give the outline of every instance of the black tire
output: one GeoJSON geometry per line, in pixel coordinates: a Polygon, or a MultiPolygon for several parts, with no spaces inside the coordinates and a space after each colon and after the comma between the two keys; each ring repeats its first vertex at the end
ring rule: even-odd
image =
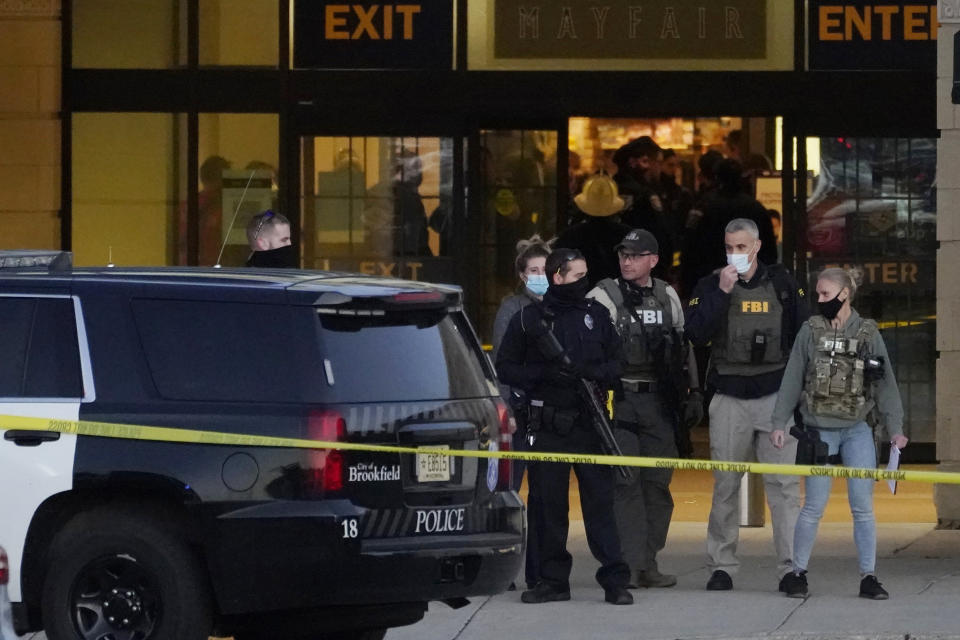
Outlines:
{"type": "Polygon", "coordinates": [[[212,628],[212,612],[210,592],[198,559],[166,519],[137,508],[104,506],[81,513],[72,519],[53,539],[42,595],[42,616],[48,640],[93,640],[107,635],[115,640],[207,640],[212,628]]]}

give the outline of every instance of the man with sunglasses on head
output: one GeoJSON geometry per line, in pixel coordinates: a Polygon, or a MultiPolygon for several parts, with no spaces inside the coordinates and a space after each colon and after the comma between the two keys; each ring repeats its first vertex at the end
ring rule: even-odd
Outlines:
{"type": "MultiPolygon", "coordinates": [[[[582,377],[595,382],[600,389],[609,389],[619,380],[621,347],[605,307],[585,297],[589,287],[585,257],[575,249],[557,249],[547,257],[545,268],[550,283],[541,303],[526,306],[512,317],[497,353],[496,367],[502,383],[525,390],[530,406],[528,430],[534,434],[532,451],[602,454],[601,438],[593,427],[589,408],[577,393],[582,377]]],[[[537,499],[541,506],[538,556],[539,582],[520,596],[525,604],[570,600],[569,579],[573,560],[566,547],[569,523],[568,502],[570,464],[538,462],[529,467],[531,501],[537,499]]],[[[606,602],[620,605],[633,604],[633,598],[626,589],[630,568],[623,562],[613,507],[613,468],[605,465],[573,464],[577,476],[585,528],[590,550],[601,564],[595,578],[604,589],[606,602]]]]}
{"type": "MultiPolygon", "coordinates": [[[[684,316],[678,295],[669,284],[651,275],[659,260],[659,245],[653,234],[643,229],[634,229],[615,248],[619,260],[620,278],[601,280],[588,296],[606,306],[623,346],[623,368],[615,410],[615,436],[624,455],[674,458],[678,456],[678,442],[687,450],[689,441],[677,415],[682,407],[688,415],[684,416],[687,429],[702,419],[702,401],[695,381],[689,386],[683,374],[685,350],[683,339],[684,316]],[[695,390],[688,398],[688,386],[695,390]]],[[[615,494],[615,512],[626,561],[636,576],[631,586],[650,588],[673,587],[677,581],[674,575],[660,573],[655,556],[665,545],[674,505],[669,486],[672,476],[672,469],[637,468],[630,479],[617,478],[615,494]]]]}
{"type": "Polygon", "coordinates": [[[251,217],[246,230],[248,241],[252,252],[246,263],[247,267],[272,268],[298,268],[295,250],[291,243],[290,221],[281,214],[269,210],[251,217]]]}

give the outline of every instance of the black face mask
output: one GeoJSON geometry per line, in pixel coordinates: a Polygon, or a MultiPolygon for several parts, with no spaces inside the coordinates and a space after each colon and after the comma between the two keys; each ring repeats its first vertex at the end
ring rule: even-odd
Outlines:
{"type": "Polygon", "coordinates": [[[844,302],[839,299],[840,291],[833,299],[824,302],[818,302],[818,306],[821,314],[826,319],[831,321],[836,318],[844,302]]]}
{"type": "Polygon", "coordinates": [[[574,282],[560,285],[556,284],[551,284],[548,290],[548,294],[559,302],[572,304],[583,300],[590,289],[590,282],[586,276],[574,282]]]}
{"type": "Polygon", "coordinates": [[[295,246],[288,245],[270,250],[256,251],[251,255],[246,264],[247,267],[270,268],[298,268],[295,246]]]}

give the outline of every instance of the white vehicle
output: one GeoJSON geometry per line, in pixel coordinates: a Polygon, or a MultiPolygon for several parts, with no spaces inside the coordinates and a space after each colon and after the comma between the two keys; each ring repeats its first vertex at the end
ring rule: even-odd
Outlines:
{"type": "Polygon", "coordinates": [[[9,578],[9,568],[8,559],[5,551],[0,546],[0,640],[15,640],[17,637],[13,630],[11,606],[7,592],[7,585],[9,578]]]}

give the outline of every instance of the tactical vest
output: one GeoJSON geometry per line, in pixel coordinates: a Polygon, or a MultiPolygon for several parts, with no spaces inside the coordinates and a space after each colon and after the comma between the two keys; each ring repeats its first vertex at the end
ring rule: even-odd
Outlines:
{"type": "Polygon", "coordinates": [[[731,291],[729,305],[719,338],[713,341],[711,355],[713,366],[720,375],[732,375],[751,376],[775,371],[784,367],[789,355],[784,349],[782,337],[783,307],[769,270],[762,277],[758,286],[751,288],[735,285],[731,291]]]}
{"type": "Polygon", "coordinates": [[[870,386],[864,384],[864,356],[868,354],[873,338],[879,330],[874,320],[863,320],[855,338],[837,337],[837,333],[823,316],[815,316],[808,319],[812,331],[814,352],[808,363],[805,377],[804,394],[808,410],[815,415],[850,420],[863,419],[863,410],[870,393],[870,386]]]}
{"type": "Polygon", "coordinates": [[[616,322],[619,335],[623,341],[626,363],[623,374],[624,378],[656,379],[659,368],[663,366],[671,351],[673,322],[671,302],[666,290],[667,283],[657,278],[651,278],[653,284],[651,293],[644,293],[642,304],[637,307],[627,306],[619,280],[605,279],[596,284],[611,298],[617,310],[616,322]]]}

